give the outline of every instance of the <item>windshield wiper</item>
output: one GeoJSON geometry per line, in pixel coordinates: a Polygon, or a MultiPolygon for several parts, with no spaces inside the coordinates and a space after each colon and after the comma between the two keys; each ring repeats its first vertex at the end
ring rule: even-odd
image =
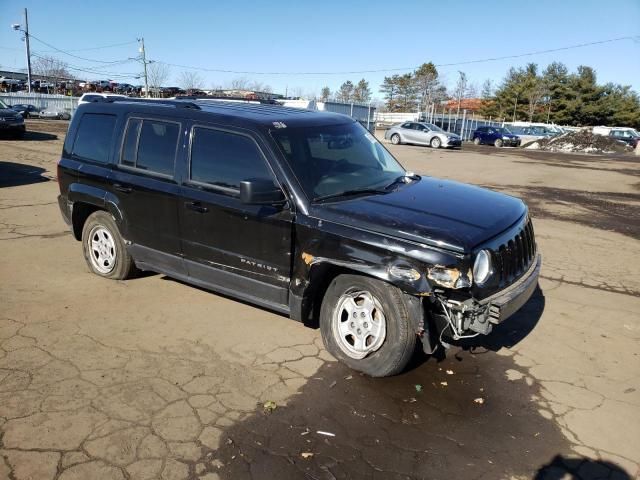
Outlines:
{"type": "Polygon", "coordinates": [[[368,188],[364,189],[354,189],[322,196],[313,199],[314,202],[320,202],[337,198],[353,196],[360,195],[364,195],[385,194],[389,192],[385,189],[381,189],[368,188]]]}

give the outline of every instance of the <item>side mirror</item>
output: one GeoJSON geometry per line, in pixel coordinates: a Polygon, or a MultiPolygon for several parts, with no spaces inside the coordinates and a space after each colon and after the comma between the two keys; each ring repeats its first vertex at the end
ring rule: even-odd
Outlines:
{"type": "Polygon", "coordinates": [[[274,184],[273,180],[257,179],[248,179],[240,182],[240,199],[242,203],[250,205],[280,205],[284,204],[286,200],[284,194],[280,188],[274,184]]]}

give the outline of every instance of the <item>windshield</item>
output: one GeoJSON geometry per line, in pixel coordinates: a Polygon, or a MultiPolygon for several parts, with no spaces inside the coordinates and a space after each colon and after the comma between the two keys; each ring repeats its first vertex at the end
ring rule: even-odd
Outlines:
{"type": "Polygon", "coordinates": [[[512,134],[512,132],[506,128],[502,127],[494,127],[495,131],[501,134],[512,134]]]}
{"type": "Polygon", "coordinates": [[[11,108],[8,105],[1,100],[0,101],[0,108],[6,109],[11,108]]]}
{"type": "Polygon", "coordinates": [[[354,122],[348,124],[325,126],[279,129],[271,132],[287,161],[308,197],[314,201],[322,197],[338,196],[342,193],[378,189],[382,189],[405,174],[405,170],[381,144],[365,129],[359,124],[354,122]]]}

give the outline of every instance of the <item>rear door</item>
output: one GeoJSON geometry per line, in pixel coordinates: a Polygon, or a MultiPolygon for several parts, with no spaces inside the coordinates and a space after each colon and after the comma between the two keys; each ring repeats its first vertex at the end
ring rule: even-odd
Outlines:
{"type": "Polygon", "coordinates": [[[181,243],[179,238],[178,207],[181,191],[175,176],[176,157],[183,152],[181,123],[172,119],[131,115],[126,121],[119,158],[110,179],[112,192],[118,198],[125,225],[124,238],[130,242],[133,255],[137,262],[144,262],[168,273],[184,274],[181,243]]]}
{"type": "Polygon", "coordinates": [[[191,130],[190,147],[180,209],[181,233],[187,269],[190,277],[220,290],[251,299],[255,298],[265,301],[275,309],[283,310],[288,303],[289,284],[291,264],[293,214],[289,208],[266,205],[245,205],[239,199],[239,185],[242,180],[255,179],[268,179],[278,184],[266,160],[267,147],[251,132],[195,124],[191,130]]]}

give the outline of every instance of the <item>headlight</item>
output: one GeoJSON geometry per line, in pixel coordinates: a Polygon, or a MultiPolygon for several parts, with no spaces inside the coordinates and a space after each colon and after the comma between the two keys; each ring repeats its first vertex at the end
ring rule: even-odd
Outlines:
{"type": "Polygon", "coordinates": [[[408,266],[396,265],[391,265],[388,270],[390,275],[396,278],[409,281],[416,281],[420,279],[421,275],[417,270],[413,268],[408,266]]]}
{"type": "Polygon", "coordinates": [[[489,277],[491,273],[491,258],[489,252],[485,250],[481,250],[477,255],[474,263],[473,270],[473,277],[477,285],[481,285],[486,282],[489,277]]]}
{"type": "Polygon", "coordinates": [[[439,285],[448,288],[457,289],[469,287],[471,286],[470,271],[468,275],[455,268],[448,268],[441,266],[436,266],[428,270],[427,277],[439,285]]]}
{"type": "Polygon", "coordinates": [[[504,139],[502,140],[509,140],[510,138],[505,136],[501,137],[504,139]]]}

